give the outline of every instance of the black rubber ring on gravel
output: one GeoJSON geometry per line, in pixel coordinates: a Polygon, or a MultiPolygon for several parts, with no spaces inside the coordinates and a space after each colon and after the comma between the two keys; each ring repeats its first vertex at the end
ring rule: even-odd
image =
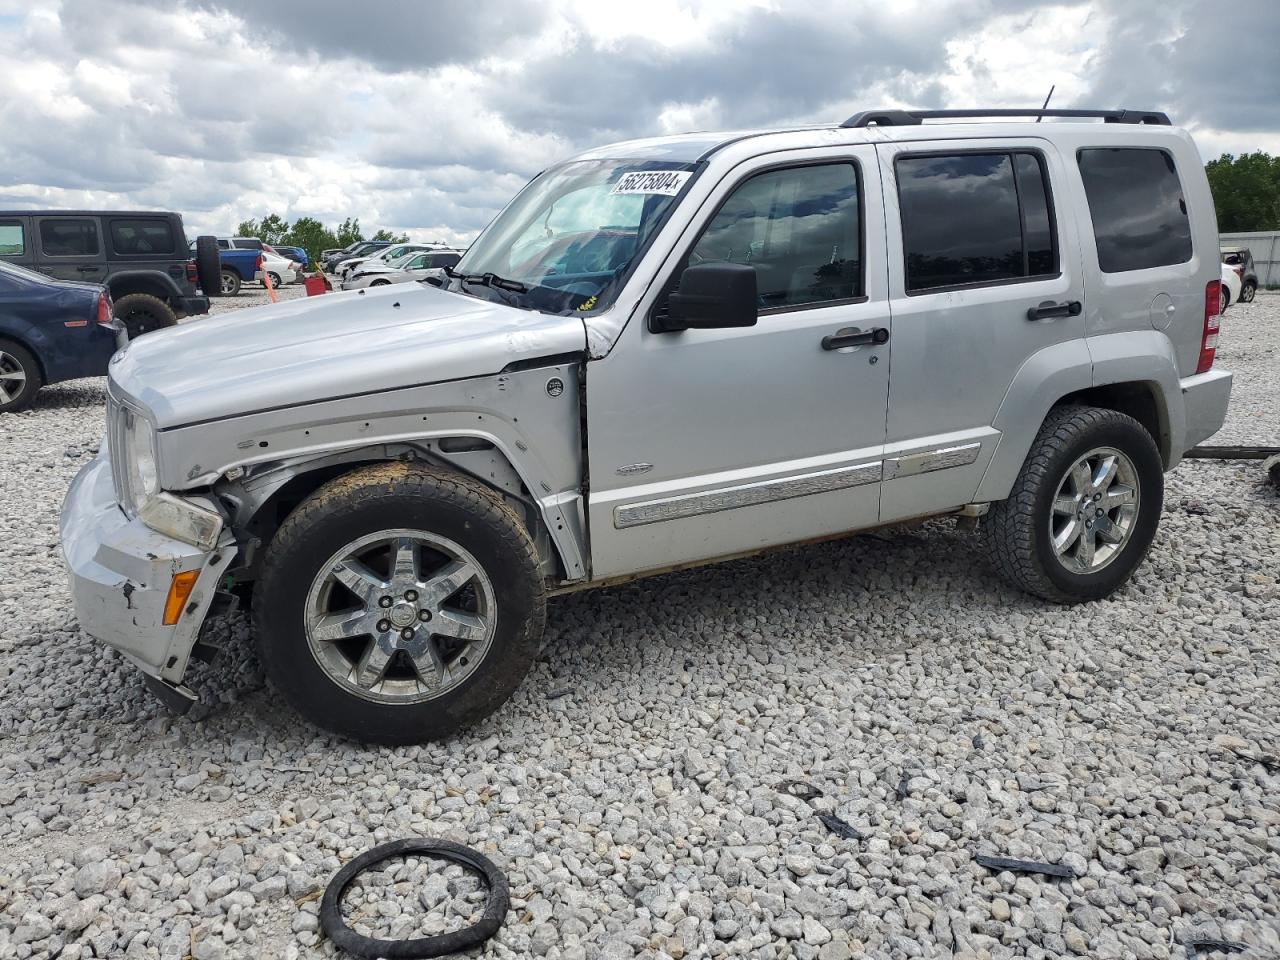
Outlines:
{"type": "Polygon", "coordinates": [[[321,902],[319,920],[326,935],[339,948],[356,956],[394,960],[414,960],[441,956],[462,951],[479,944],[493,936],[502,924],[509,906],[508,882],[504,874],[487,858],[471,848],[445,840],[425,838],[394,841],[376,847],[356,857],[340,869],[327,886],[321,902]],[[454,932],[423,938],[404,940],[384,940],[359,935],[341,919],[340,905],[345,891],[358,874],[383,861],[412,854],[419,854],[458,863],[480,874],[488,890],[488,899],[483,916],[476,924],[454,932]]]}

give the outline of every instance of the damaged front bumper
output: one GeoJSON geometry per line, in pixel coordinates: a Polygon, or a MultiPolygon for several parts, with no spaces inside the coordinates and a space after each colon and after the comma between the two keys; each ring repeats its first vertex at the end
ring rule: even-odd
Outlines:
{"type": "Polygon", "coordinates": [[[75,477],[63,505],[60,524],[62,548],[69,573],[70,587],[80,627],[89,635],[123,653],[146,674],[149,686],[172,706],[179,709],[197,699],[181,682],[222,575],[236,554],[235,540],[226,530],[214,550],[206,551],[152,530],[139,519],[129,519],[116,502],[110,461],[104,450],[75,477]],[[165,623],[165,606],[176,574],[198,571],[194,586],[172,625],[165,623]]]}

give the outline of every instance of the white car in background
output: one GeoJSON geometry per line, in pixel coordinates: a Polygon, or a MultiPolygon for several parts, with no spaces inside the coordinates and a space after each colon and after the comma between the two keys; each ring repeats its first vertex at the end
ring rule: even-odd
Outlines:
{"type": "Polygon", "coordinates": [[[341,284],[341,290],[352,290],[424,279],[433,276],[443,276],[444,269],[455,265],[460,259],[463,251],[435,247],[428,250],[409,253],[390,263],[373,260],[360,267],[341,284]]]}
{"type": "Polygon", "coordinates": [[[1242,289],[1242,281],[1240,276],[1233,267],[1224,263],[1221,269],[1221,279],[1220,312],[1225,312],[1229,305],[1238,302],[1242,289]]]}
{"type": "Polygon", "coordinates": [[[270,278],[271,284],[276,287],[300,281],[303,276],[303,266],[292,260],[281,255],[269,245],[264,243],[261,248],[262,252],[263,264],[262,268],[265,275],[270,278]]]}
{"type": "Polygon", "coordinates": [[[449,249],[445,244],[438,242],[419,243],[405,242],[377,251],[367,256],[346,261],[341,264],[337,272],[342,279],[350,278],[354,273],[367,264],[378,263],[392,263],[412,253],[433,250],[449,249]]]}

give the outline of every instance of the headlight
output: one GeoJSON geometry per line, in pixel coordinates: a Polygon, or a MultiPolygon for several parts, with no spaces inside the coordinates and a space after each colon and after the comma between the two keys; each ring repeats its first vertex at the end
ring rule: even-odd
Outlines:
{"type": "Polygon", "coordinates": [[[149,527],[158,532],[206,550],[212,550],[216,545],[223,526],[222,517],[214,511],[167,493],[159,493],[145,500],[137,516],[149,527]]]}
{"type": "Polygon", "coordinates": [[[112,466],[122,471],[122,505],[128,515],[135,516],[148,498],[159,491],[154,432],[146,419],[122,405],[120,434],[122,451],[121,462],[112,466]]]}

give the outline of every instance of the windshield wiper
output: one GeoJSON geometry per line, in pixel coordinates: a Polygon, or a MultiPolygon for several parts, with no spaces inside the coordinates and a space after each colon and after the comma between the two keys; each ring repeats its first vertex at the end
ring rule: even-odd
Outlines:
{"type": "Polygon", "coordinates": [[[513,292],[528,293],[528,287],[521,282],[500,277],[491,272],[468,275],[457,272],[451,267],[447,266],[443,268],[447,276],[453,279],[459,279],[466,283],[473,283],[513,292]]]}

